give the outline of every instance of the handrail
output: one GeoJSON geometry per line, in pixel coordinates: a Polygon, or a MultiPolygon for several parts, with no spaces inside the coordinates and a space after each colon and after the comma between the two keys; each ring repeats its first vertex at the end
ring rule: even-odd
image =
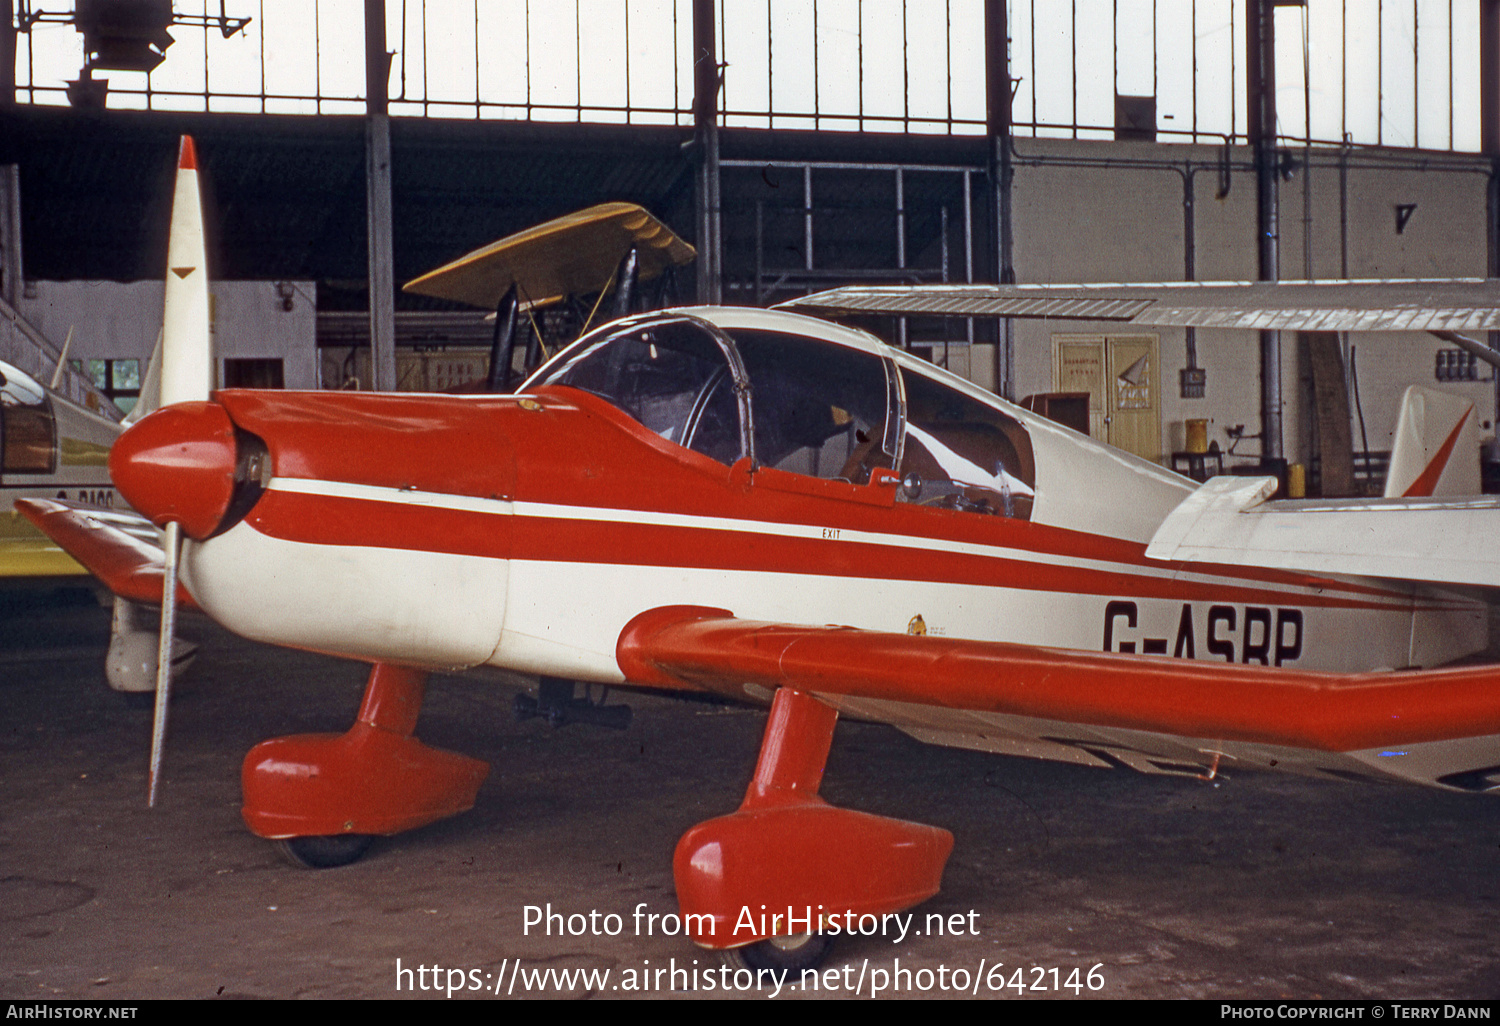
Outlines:
{"type": "MultiPolygon", "coordinates": [[[[62,355],[59,349],[4,298],[0,296],[0,316],[11,323],[20,335],[32,344],[33,367],[20,367],[44,382],[50,380],[53,372],[61,363],[62,355]]],[[[86,376],[70,365],[64,367],[63,382],[57,392],[70,401],[117,422],[123,418],[123,412],[86,376]]]]}

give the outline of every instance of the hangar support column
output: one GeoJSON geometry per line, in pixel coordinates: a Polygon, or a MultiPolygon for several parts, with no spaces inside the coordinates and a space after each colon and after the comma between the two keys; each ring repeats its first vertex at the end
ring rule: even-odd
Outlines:
{"type": "MultiPolygon", "coordinates": [[[[14,307],[21,297],[23,272],[21,257],[19,165],[0,165],[0,298],[14,307]]],[[[13,107],[15,101],[17,42],[14,0],[3,0],[3,15],[0,19],[0,111],[13,107]]]]}
{"type": "Polygon", "coordinates": [[[15,0],[3,0],[3,18],[0,18],[0,110],[14,105],[16,84],[15,69],[17,54],[17,33],[15,17],[15,0]]]}
{"type": "Polygon", "coordinates": [[[365,51],[367,108],[366,125],[366,148],[368,234],[368,283],[371,350],[371,386],[378,391],[393,391],[396,384],[394,342],[394,287],[392,221],[390,132],[388,109],[388,85],[391,56],[386,47],[385,0],[365,0],[365,51]]]}
{"type": "Polygon", "coordinates": [[[694,104],[694,157],[698,163],[696,176],[697,240],[697,294],[699,303],[715,305],[722,301],[721,253],[722,249],[718,120],[719,94],[719,70],[713,0],[693,0],[694,104]]]}
{"type": "MultiPolygon", "coordinates": [[[[1486,211],[1486,248],[1487,260],[1486,277],[1500,278],[1500,0],[1481,0],[1480,29],[1481,151],[1490,162],[1486,211]]],[[[1487,342],[1492,350],[1500,349],[1500,332],[1488,332],[1487,342]]],[[[1496,377],[1496,419],[1500,422],[1500,376],[1496,377]]]]}
{"type": "Polygon", "coordinates": [[[0,299],[16,308],[23,295],[24,275],[22,255],[19,164],[2,164],[0,168],[0,299]]]}
{"type": "MultiPolygon", "coordinates": [[[[999,284],[1013,284],[1016,280],[1013,259],[1012,187],[1013,177],[1012,150],[1012,95],[1009,71],[1009,47],[1006,0],[985,0],[985,62],[990,174],[995,200],[996,270],[999,284]]],[[[1012,324],[1010,318],[1000,318],[997,345],[994,392],[1008,399],[1014,399],[1014,350],[1012,324]]]]}
{"type": "MultiPolygon", "coordinates": [[[[1275,88],[1274,0],[1247,0],[1247,57],[1249,116],[1249,140],[1254,152],[1257,183],[1258,275],[1263,282],[1279,279],[1279,215],[1277,135],[1275,88]]],[[[1261,443],[1263,460],[1275,460],[1283,458],[1281,364],[1280,332],[1263,330],[1260,334],[1261,366],[1261,443]]]]}

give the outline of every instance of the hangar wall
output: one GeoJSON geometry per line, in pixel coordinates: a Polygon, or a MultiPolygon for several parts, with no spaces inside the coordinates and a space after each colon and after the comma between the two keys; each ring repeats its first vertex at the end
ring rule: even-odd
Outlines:
{"type": "MultiPolygon", "coordinates": [[[[163,282],[28,281],[25,296],[18,298],[18,311],[59,348],[73,329],[69,360],[138,359],[143,372],[153,350],[162,318],[163,282]]],[[[280,360],[287,388],[317,388],[315,337],[316,315],[316,285],[312,282],[258,282],[220,281],[211,283],[210,315],[222,380],[224,359],[280,360]]]]}
{"type": "MultiPolygon", "coordinates": [[[[67,109],[18,108],[0,139],[0,160],[19,164],[28,276],[43,296],[56,278],[133,279],[151,276],[165,247],[165,195],[178,132],[194,132],[209,170],[223,277],[246,280],[319,280],[323,310],[357,317],[365,305],[358,120],[119,112],[89,117],[67,109]]],[[[908,276],[936,281],[940,263],[957,282],[968,273],[963,215],[972,198],[971,245],[975,280],[995,281],[994,190],[986,177],[982,137],[732,129],[724,131],[725,293],[737,302],[753,301],[756,273],[808,270],[802,163],[810,162],[815,274],[791,275],[788,289],[863,280],[862,269],[891,275],[901,260],[895,240],[905,224],[908,276]],[[893,168],[941,165],[954,171],[906,173],[904,201],[893,168]],[[764,239],[757,244],[757,209],[764,210],[764,239]]],[[[693,239],[692,165],[677,128],[398,119],[393,128],[397,277],[403,280],[500,236],[591,203],[622,199],[638,201],[693,239]]],[[[1246,148],[1229,150],[1228,192],[1219,199],[1223,147],[1119,141],[1017,138],[1014,191],[1015,267],[1019,281],[1182,280],[1185,274],[1183,176],[1193,178],[1195,277],[1200,280],[1255,277],[1255,181],[1246,148]]],[[[1364,149],[1336,151],[1315,149],[1310,173],[1302,149],[1287,151],[1300,164],[1280,186],[1282,278],[1339,276],[1376,276],[1485,275],[1486,162],[1469,155],[1364,149]],[[1416,204],[1402,231],[1396,230],[1396,204],[1416,204]],[[1304,230],[1304,188],[1310,193],[1310,232],[1304,230]]],[[[1186,359],[1183,331],[1160,332],[1161,451],[1179,450],[1184,419],[1212,419],[1211,436],[1225,448],[1227,425],[1258,432],[1260,378],[1256,339],[1246,333],[1198,332],[1200,363],[1208,370],[1205,399],[1180,399],[1177,376],[1186,359]]],[[[1387,449],[1399,391],[1410,383],[1432,384],[1436,339],[1353,337],[1367,444],[1354,423],[1356,448],[1387,449]]],[[[1105,332],[1103,323],[1015,323],[1015,395],[1051,390],[1053,334],[1105,332]]],[[[1307,463],[1311,447],[1303,392],[1304,360],[1292,336],[1283,340],[1284,432],[1287,459],[1307,463]]],[[[988,386],[995,382],[992,324],[976,323],[977,345],[967,352],[960,321],[950,364],[988,386]]],[[[264,293],[273,327],[223,331],[221,340],[250,357],[281,355],[279,299],[264,293]],[[277,351],[259,352],[265,333],[277,351]]],[[[66,315],[27,310],[58,346],[71,323],[101,316],[98,286],[74,285],[89,292],[66,315]]],[[[301,357],[286,352],[286,385],[317,386],[310,325],[301,357]]],[[[159,324],[159,305],[140,300],[139,348],[144,359],[159,324]]],[[[1444,386],[1480,400],[1481,418],[1494,423],[1493,384],[1444,386]]],[[[75,355],[118,358],[126,353],[75,348],[75,355]]],[[[793,294],[782,288],[762,297],[774,303],[793,294]]]]}
{"type": "MultiPolygon", "coordinates": [[[[1027,282],[1183,280],[1185,273],[1184,177],[1192,179],[1196,280],[1252,280],[1257,276],[1255,183],[1248,150],[1231,150],[1227,194],[1220,196],[1220,147],[1019,139],[1013,199],[1017,280],[1027,282]]],[[[1408,153],[1357,151],[1341,169],[1337,152],[1314,151],[1312,169],[1302,166],[1303,152],[1291,150],[1298,166],[1280,186],[1280,267],[1283,280],[1340,277],[1366,278],[1485,277],[1486,163],[1408,153]],[[1398,232],[1396,207],[1416,204],[1398,232]]],[[[1227,449],[1226,427],[1243,423],[1251,435],[1259,429],[1259,343],[1255,333],[1201,330],[1197,334],[1198,363],[1207,369],[1207,391],[1203,399],[1181,399],[1177,371],[1187,364],[1184,329],[1159,329],[1163,453],[1183,449],[1183,422],[1189,418],[1210,419],[1209,437],[1227,449]]],[[[1494,383],[1434,382],[1434,354],[1445,345],[1429,335],[1351,335],[1368,449],[1389,449],[1397,404],[1406,385],[1423,384],[1464,395],[1478,403],[1484,435],[1492,435],[1496,409],[1494,383]]],[[[1066,333],[1105,334],[1114,330],[1099,321],[1014,322],[1016,395],[1053,390],[1053,336],[1066,333]]],[[[1283,416],[1287,460],[1306,463],[1311,453],[1307,359],[1293,333],[1282,340],[1283,416]]],[[[1353,439],[1363,449],[1358,412],[1353,412],[1353,439]]],[[[1256,443],[1246,442],[1242,453],[1256,455],[1256,443]]]]}

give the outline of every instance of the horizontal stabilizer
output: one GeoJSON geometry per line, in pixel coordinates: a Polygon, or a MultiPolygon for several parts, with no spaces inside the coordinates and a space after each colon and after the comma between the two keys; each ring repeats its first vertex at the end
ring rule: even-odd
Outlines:
{"type": "MultiPolygon", "coordinates": [[[[158,605],[162,602],[164,553],[156,532],[147,521],[134,515],[96,509],[84,505],[44,499],[17,499],[14,506],[43,532],[120,597],[145,604],[158,605]]],[[[197,610],[197,605],[185,589],[178,586],[178,602],[197,610]]]]}
{"type": "Polygon", "coordinates": [[[1160,525],[1145,553],[1150,558],[1170,562],[1232,564],[1443,585],[1500,587],[1500,557],[1491,543],[1500,507],[1500,497],[1347,499],[1264,502],[1274,487],[1274,479],[1225,477],[1211,479],[1180,504],[1160,525]]]}

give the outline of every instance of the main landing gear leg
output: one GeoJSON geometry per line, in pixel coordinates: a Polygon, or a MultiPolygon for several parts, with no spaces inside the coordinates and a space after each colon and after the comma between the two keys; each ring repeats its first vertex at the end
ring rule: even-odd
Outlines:
{"type": "MultiPolygon", "coordinates": [[[[110,687],[121,694],[130,708],[152,709],[155,699],[159,634],[156,629],[145,630],[139,622],[141,618],[136,604],[120,597],[114,597],[111,636],[105,663],[106,677],[110,687]]],[[[172,673],[174,682],[192,664],[198,645],[175,637],[172,644],[172,673]]]]}
{"type": "Polygon", "coordinates": [[[678,842],[674,859],[674,874],[680,909],[695,940],[708,948],[726,950],[742,966],[797,972],[817,965],[828,952],[828,927],[850,922],[844,917],[898,912],[937,894],[953,837],[939,828],[832,807],[817,796],[838,712],[809,694],[782,687],[774,699],[753,780],[738,811],[693,827],[678,842]]]}
{"type": "Polygon", "coordinates": [[[356,722],[347,733],[296,735],[261,742],[247,754],[242,767],[243,817],[253,834],[278,841],[293,860],[315,869],[343,865],[359,859],[375,835],[388,835],[419,827],[471,808],[489,769],[488,763],[423,745],[412,736],[422,701],[427,672],[379,663],[373,665],[356,722]]]}

